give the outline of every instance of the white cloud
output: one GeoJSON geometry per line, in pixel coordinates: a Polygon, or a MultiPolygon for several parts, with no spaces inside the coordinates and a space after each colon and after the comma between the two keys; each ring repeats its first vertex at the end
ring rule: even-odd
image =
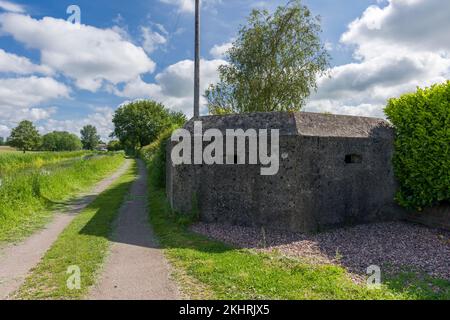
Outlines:
{"type": "Polygon", "coordinates": [[[57,110],[55,107],[47,108],[43,108],[39,107],[40,104],[58,98],[69,98],[69,88],[53,79],[48,77],[41,77],[31,76],[31,77],[0,79],[0,125],[3,126],[3,132],[9,132],[9,128],[16,125],[19,121],[27,119],[27,120],[36,121],[49,118],[57,110]]]}
{"type": "Polygon", "coordinates": [[[362,16],[351,23],[347,31],[342,36],[341,40],[344,44],[357,45],[356,53],[363,58],[369,58],[385,53],[384,49],[388,47],[392,50],[444,51],[448,52],[450,49],[449,35],[448,30],[450,26],[450,1],[432,0],[389,0],[389,4],[384,8],[374,5],[366,9],[362,16]]]}
{"type": "Polygon", "coordinates": [[[52,69],[46,66],[37,65],[31,62],[28,58],[19,56],[11,53],[6,52],[0,48],[0,72],[5,73],[12,73],[22,75],[37,73],[48,75],[52,74],[52,69]]]}
{"type": "Polygon", "coordinates": [[[216,45],[210,50],[210,54],[216,59],[224,59],[228,50],[232,48],[233,45],[232,42],[228,42],[220,45],[216,45]]]}
{"type": "Polygon", "coordinates": [[[335,67],[330,70],[330,78],[324,77],[318,81],[319,89],[317,93],[313,95],[307,107],[308,111],[329,111],[335,113],[384,117],[383,109],[388,99],[415,90],[417,86],[427,86],[444,81],[450,77],[450,44],[447,31],[450,27],[450,2],[443,2],[439,0],[389,0],[388,5],[383,7],[371,6],[357,19],[350,24],[347,31],[341,36],[341,43],[355,48],[354,55],[356,62],[335,67]]]}
{"type": "Polygon", "coordinates": [[[64,20],[47,17],[37,20],[25,15],[6,13],[0,15],[0,30],[5,33],[10,34],[18,41],[24,43],[27,47],[40,50],[42,63],[54,69],[75,80],[77,87],[95,92],[100,89],[105,82],[115,84],[131,81],[140,75],[154,71],[155,63],[146,55],[144,50],[125,40],[120,33],[112,29],[100,29],[92,26],[82,25],[78,28],[64,20]]]}
{"type": "Polygon", "coordinates": [[[86,118],[77,120],[61,120],[49,119],[42,124],[39,128],[41,133],[46,133],[54,131],[67,131],[75,134],[80,136],[80,130],[86,125],[92,125],[96,127],[98,133],[104,141],[108,141],[110,133],[114,130],[112,121],[114,113],[114,109],[109,107],[98,107],[100,108],[95,108],[94,112],[88,115],[86,118]]]}
{"type": "Polygon", "coordinates": [[[43,108],[16,108],[12,106],[5,106],[1,108],[3,113],[4,111],[4,115],[1,120],[8,124],[16,124],[22,120],[37,121],[48,119],[57,111],[57,107],[43,108]]]}
{"type": "Polygon", "coordinates": [[[194,12],[195,8],[195,4],[194,0],[159,0],[163,3],[164,3],[177,6],[179,11],[184,12],[194,12]]]}
{"type": "MultiPolygon", "coordinates": [[[[156,100],[177,111],[183,111],[187,116],[192,116],[193,94],[194,82],[193,84],[194,62],[191,60],[184,60],[170,66],[156,76],[156,83],[145,83],[140,77],[128,83],[122,91],[114,91],[117,95],[131,99],[148,98],[156,100]]],[[[227,63],[223,60],[218,59],[214,60],[201,60],[201,94],[211,84],[218,82],[219,78],[218,73],[218,67],[227,63]]],[[[206,101],[202,98],[203,106],[206,101]]]]}
{"type": "MultiPolygon", "coordinates": [[[[195,0],[159,0],[160,2],[176,6],[177,7],[179,12],[193,13],[195,10],[195,0]]],[[[221,0],[202,0],[201,3],[202,7],[208,8],[213,6],[217,3],[221,3],[223,1],[221,0]]]]}
{"type": "Polygon", "coordinates": [[[28,108],[36,106],[44,102],[57,98],[68,98],[70,91],[68,87],[49,77],[41,77],[31,76],[31,77],[0,79],[0,110],[2,110],[2,119],[3,117],[3,110],[4,106],[9,106],[17,108],[28,108]]]}
{"type": "Polygon", "coordinates": [[[147,53],[153,53],[159,46],[164,45],[167,43],[167,39],[165,36],[158,32],[152,30],[151,28],[147,27],[141,27],[141,32],[143,40],[142,45],[142,46],[147,53]]]}
{"type": "Polygon", "coordinates": [[[6,141],[6,139],[10,134],[11,129],[8,126],[0,124],[0,137],[3,137],[6,141]]]}
{"type": "Polygon", "coordinates": [[[4,0],[0,0],[0,9],[2,9],[9,12],[20,13],[24,13],[25,11],[24,7],[21,5],[8,1],[4,0]]]}

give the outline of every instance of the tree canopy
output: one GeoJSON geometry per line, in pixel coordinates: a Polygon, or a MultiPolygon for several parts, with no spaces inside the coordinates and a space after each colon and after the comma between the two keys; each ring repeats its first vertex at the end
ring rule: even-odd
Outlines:
{"type": "Polygon", "coordinates": [[[100,141],[100,137],[97,133],[97,130],[95,126],[89,125],[87,125],[83,127],[83,128],[80,132],[81,136],[81,140],[83,147],[83,149],[88,150],[93,150],[99,145],[100,141]]]}
{"type": "Polygon", "coordinates": [[[211,85],[205,93],[210,113],[215,114],[280,111],[298,111],[303,107],[312,90],[317,89],[317,78],[325,73],[328,68],[329,56],[320,39],[321,28],[320,23],[320,18],[312,15],[309,9],[299,0],[291,0],[286,6],[280,7],[272,14],[265,10],[253,10],[246,25],[242,27],[232,47],[227,53],[229,64],[219,67],[220,81],[217,85],[211,85]]]}
{"type": "Polygon", "coordinates": [[[108,152],[109,151],[118,151],[123,150],[123,147],[119,140],[111,140],[107,145],[108,152]]]}
{"type": "Polygon", "coordinates": [[[170,111],[161,104],[150,100],[139,100],[122,106],[116,111],[113,118],[113,122],[115,127],[113,135],[119,139],[123,147],[133,151],[149,144],[156,140],[159,134],[165,129],[174,124],[182,125],[186,122],[186,118],[183,113],[170,111]]]}
{"type": "Polygon", "coordinates": [[[12,130],[8,141],[9,145],[23,151],[24,152],[32,150],[36,150],[40,145],[41,138],[39,133],[31,121],[23,120],[25,121],[20,122],[18,126],[12,130]]]}
{"type": "Polygon", "coordinates": [[[79,138],[75,135],[68,132],[62,132],[54,131],[43,136],[42,141],[41,149],[45,151],[76,151],[82,149],[82,144],[79,138]]]}

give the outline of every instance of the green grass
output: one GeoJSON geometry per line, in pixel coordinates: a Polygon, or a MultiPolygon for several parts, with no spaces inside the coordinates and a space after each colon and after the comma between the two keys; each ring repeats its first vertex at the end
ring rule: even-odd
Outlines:
{"type": "Polygon", "coordinates": [[[188,230],[184,219],[178,217],[170,209],[166,200],[164,190],[156,187],[154,181],[149,181],[152,188],[149,195],[150,220],[165,250],[166,255],[177,271],[175,275],[180,282],[185,293],[192,298],[235,299],[396,299],[450,299],[450,285],[449,281],[421,277],[411,273],[403,273],[385,280],[381,290],[371,290],[364,286],[353,283],[343,267],[332,265],[320,265],[289,259],[280,255],[256,253],[249,250],[240,250],[196,234],[188,230]]]}
{"type": "Polygon", "coordinates": [[[60,204],[81,191],[86,190],[100,180],[115,170],[125,161],[122,154],[107,155],[85,159],[74,159],[69,162],[63,161],[38,169],[26,169],[1,177],[0,194],[0,242],[9,242],[22,239],[44,225],[52,215],[54,209],[60,204]]]}
{"type": "Polygon", "coordinates": [[[87,151],[63,152],[30,152],[26,153],[16,152],[12,149],[8,147],[1,147],[5,149],[0,149],[0,177],[5,175],[14,173],[25,168],[30,169],[34,168],[35,169],[40,168],[46,165],[58,163],[63,160],[80,157],[90,154],[92,153],[87,151]],[[6,152],[1,152],[3,150],[6,152]]]}
{"type": "Polygon", "coordinates": [[[64,231],[46,254],[37,267],[33,269],[23,285],[14,296],[15,299],[81,299],[87,294],[89,289],[93,284],[108,252],[110,244],[109,239],[111,235],[114,221],[131,184],[135,180],[137,173],[136,163],[108,189],[97,197],[95,201],[79,214],[64,231]],[[70,290],[67,286],[67,280],[69,276],[67,272],[69,266],[79,266],[81,273],[81,290],[70,290]]]}

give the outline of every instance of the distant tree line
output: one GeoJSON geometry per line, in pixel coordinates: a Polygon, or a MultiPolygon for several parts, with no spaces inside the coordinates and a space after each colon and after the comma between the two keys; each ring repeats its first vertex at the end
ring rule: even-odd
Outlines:
{"type": "Polygon", "coordinates": [[[55,131],[41,136],[39,132],[32,122],[27,120],[20,122],[18,126],[11,131],[11,135],[7,140],[7,144],[24,152],[31,151],[74,151],[83,149],[87,150],[104,149],[111,151],[125,150],[129,154],[136,155],[139,149],[150,144],[156,140],[163,131],[173,127],[179,127],[185,124],[186,118],[184,114],[180,112],[175,112],[170,110],[160,103],[150,100],[139,100],[123,105],[117,109],[113,118],[114,132],[109,136],[113,139],[106,144],[101,141],[95,126],[91,125],[84,126],[80,132],[80,138],[74,134],[63,131],[55,131]]]}
{"type": "MultiPolygon", "coordinates": [[[[25,120],[18,124],[18,126],[12,129],[11,133],[6,142],[3,137],[0,137],[0,145],[8,145],[24,152],[31,151],[53,151],[57,152],[66,151],[75,151],[83,149],[88,150],[95,150],[101,142],[100,137],[97,133],[97,129],[91,125],[87,125],[80,131],[81,139],[76,135],[65,131],[56,131],[41,135],[38,130],[31,121],[25,120]]],[[[116,143],[114,146],[114,151],[122,149],[116,143]]]]}

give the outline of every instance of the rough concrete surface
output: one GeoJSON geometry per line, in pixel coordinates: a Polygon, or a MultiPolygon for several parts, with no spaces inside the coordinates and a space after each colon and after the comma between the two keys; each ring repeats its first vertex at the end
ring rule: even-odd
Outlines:
{"type": "Polygon", "coordinates": [[[68,226],[75,216],[90,204],[96,197],[99,194],[105,190],[130,167],[131,160],[126,160],[125,164],[112,175],[98,183],[90,192],[82,195],[66,207],[67,210],[57,213],[49,224],[42,230],[34,234],[22,242],[8,245],[0,249],[0,299],[6,299],[21,286],[30,270],[38,264],[41,259],[62,231],[68,226]]]}
{"type": "Polygon", "coordinates": [[[179,295],[177,286],[171,281],[169,267],[154,235],[148,220],[147,201],[147,178],[146,169],[143,162],[139,160],[139,176],[132,186],[128,199],[122,207],[116,224],[111,251],[97,285],[92,288],[89,298],[95,300],[162,300],[177,299],[179,295]]]}
{"type": "MultiPolygon", "coordinates": [[[[167,160],[167,194],[171,205],[177,212],[190,213],[194,209],[198,210],[202,222],[221,223],[250,227],[263,227],[270,229],[294,232],[314,232],[360,224],[401,219],[404,211],[393,202],[397,187],[391,160],[394,150],[394,129],[383,119],[330,115],[303,112],[295,113],[273,112],[238,115],[201,117],[203,130],[215,128],[226,134],[226,129],[279,129],[279,172],[272,176],[261,176],[261,163],[254,165],[235,164],[193,165],[186,164],[174,166],[167,160]]],[[[249,159],[249,140],[241,132],[239,140],[246,142],[246,150],[234,158],[236,162],[249,159]]],[[[229,150],[224,142],[224,159],[233,159],[235,148],[229,150]]],[[[183,127],[193,134],[194,126],[192,119],[183,127]]],[[[170,155],[172,144],[168,144],[167,159],[171,159],[170,155]]]]}

